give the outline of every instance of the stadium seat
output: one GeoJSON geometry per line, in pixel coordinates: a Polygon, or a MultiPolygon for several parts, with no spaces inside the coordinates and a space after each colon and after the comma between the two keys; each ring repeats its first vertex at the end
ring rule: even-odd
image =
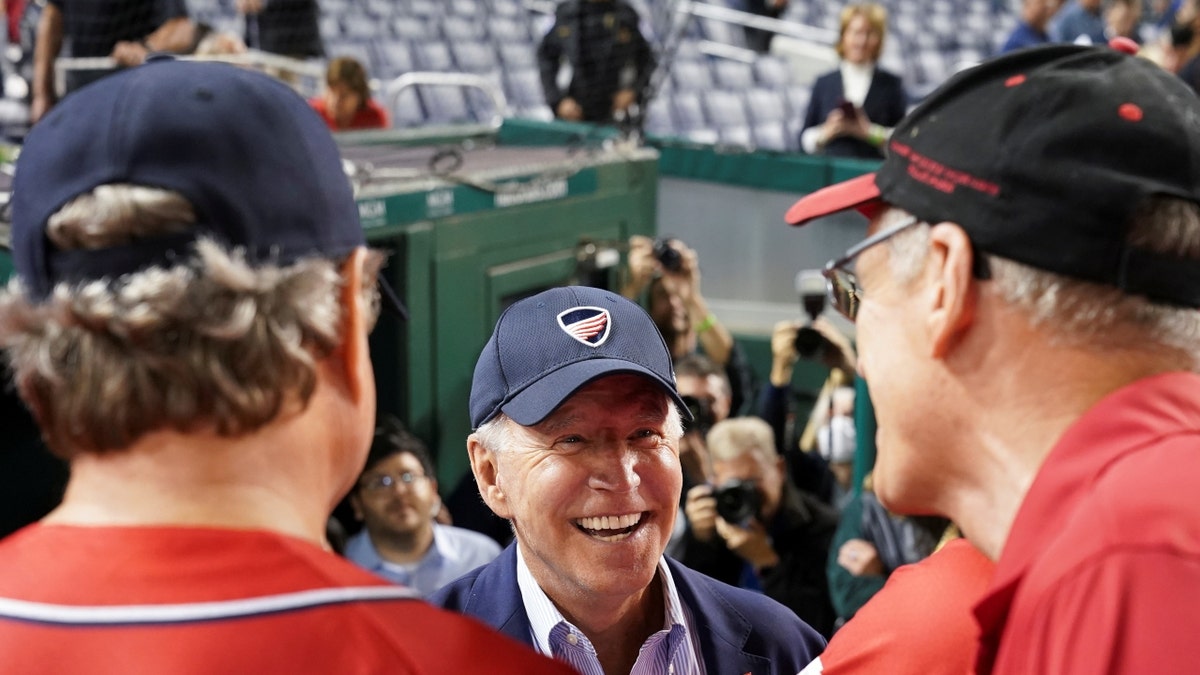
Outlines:
{"type": "Polygon", "coordinates": [[[415,64],[419,70],[444,72],[457,70],[456,69],[450,50],[445,42],[419,42],[412,45],[415,64]]]}
{"type": "Polygon", "coordinates": [[[537,68],[536,46],[525,43],[500,43],[499,48],[500,59],[505,68],[511,69],[516,68],[537,68]]]}
{"type": "Polygon", "coordinates": [[[710,124],[720,130],[749,127],[749,120],[741,97],[738,93],[722,90],[709,90],[701,93],[701,97],[706,113],[706,118],[710,124]]]}
{"type": "Polygon", "coordinates": [[[747,63],[725,59],[717,59],[713,64],[713,72],[716,85],[725,89],[740,91],[752,87],[754,83],[754,78],[751,65],[747,63]]]}
{"type": "Polygon", "coordinates": [[[531,44],[530,30],[527,23],[516,18],[500,17],[494,17],[489,21],[488,26],[489,33],[493,41],[502,45],[515,44],[531,44]]]}
{"type": "Polygon", "coordinates": [[[327,41],[325,46],[326,55],[330,58],[346,56],[356,59],[367,68],[368,73],[374,73],[377,67],[367,42],[363,41],[355,41],[340,40],[336,41],[327,41]]]}
{"type": "Polygon", "coordinates": [[[536,68],[508,70],[506,74],[508,85],[506,92],[512,106],[521,109],[528,109],[546,105],[539,72],[536,68]]]}
{"type": "Polygon", "coordinates": [[[675,128],[671,116],[670,105],[666,98],[660,96],[651,101],[646,110],[646,115],[644,123],[644,132],[661,136],[670,136],[675,134],[675,128]]]}
{"type": "Polygon", "coordinates": [[[391,20],[392,33],[396,37],[409,42],[426,41],[440,38],[440,35],[433,26],[420,17],[408,15],[398,15],[391,20]]]}
{"type": "Polygon", "coordinates": [[[790,83],[790,72],[785,61],[778,57],[766,55],[758,57],[753,66],[756,82],[761,86],[782,89],[790,83]]]}
{"type": "MultiPolygon", "coordinates": [[[[419,126],[425,123],[426,115],[422,106],[418,93],[415,88],[410,87],[401,92],[394,103],[389,104],[392,118],[392,127],[397,128],[405,128],[419,126]]],[[[384,101],[385,106],[390,102],[384,101]]]]}
{"type": "Polygon", "coordinates": [[[698,91],[711,89],[714,83],[707,61],[700,61],[692,62],[684,61],[673,64],[673,78],[675,89],[681,91],[698,91]]]}
{"type": "Polygon", "coordinates": [[[783,122],[791,116],[789,106],[785,94],[780,90],[765,88],[755,88],[743,92],[743,98],[746,111],[755,125],[759,125],[783,122]]]}
{"type": "Polygon", "coordinates": [[[427,121],[434,123],[451,124],[459,124],[474,121],[462,89],[458,87],[448,86],[422,86],[417,87],[427,113],[427,121]]]}
{"type": "Polygon", "coordinates": [[[402,74],[415,70],[412,56],[408,44],[394,40],[376,41],[375,46],[378,68],[377,76],[383,79],[391,79],[402,74]]]}
{"type": "Polygon", "coordinates": [[[753,129],[753,138],[755,147],[766,150],[783,152],[790,149],[787,134],[786,125],[782,123],[757,124],[753,129]]]}
{"type": "Polygon", "coordinates": [[[485,32],[482,24],[471,18],[460,16],[446,16],[441,20],[442,32],[447,41],[453,43],[459,41],[477,41],[483,38],[485,32]]]}
{"type": "Polygon", "coordinates": [[[689,134],[694,131],[708,129],[709,127],[698,92],[676,92],[671,98],[671,102],[674,113],[673,117],[678,131],[684,134],[689,134]]]}
{"type": "Polygon", "coordinates": [[[342,17],[342,37],[348,40],[357,41],[368,41],[381,35],[386,29],[386,24],[382,24],[376,19],[365,14],[355,13],[348,13],[342,17]]]}
{"type": "Polygon", "coordinates": [[[497,70],[499,65],[495,49],[489,44],[478,42],[451,42],[451,52],[459,70],[470,73],[485,73],[497,70]]]}

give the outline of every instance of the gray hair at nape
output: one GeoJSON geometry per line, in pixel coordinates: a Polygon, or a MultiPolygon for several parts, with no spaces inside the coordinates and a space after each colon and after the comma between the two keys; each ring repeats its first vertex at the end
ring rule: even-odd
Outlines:
{"type": "MultiPolygon", "coordinates": [[[[1143,296],[1126,294],[1114,286],[1084,281],[1040,269],[1002,257],[987,254],[997,292],[1002,299],[1025,314],[1032,325],[1045,329],[1057,343],[1099,349],[1169,351],[1179,353],[1182,368],[1193,371],[1200,370],[1200,310],[1155,302],[1143,296]]],[[[1150,251],[1200,262],[1200,205],[1176,198],[1157,196],[1146,199],[1135,211],[1130,224],[1128,244],[1150,251]]],[[[900,283],[909,283],[917,277],[930,246],[929,225],[921,224],[896,235],[889,242],[891,272],[900,283]]],[[[884,226],[905,216],[901,209],[891,209],[884,217],[884,226]]]]}
{"type": "MultiPolygon", "coordinates": [[[[250,432],[273,420],[291,398],[305,405],[316,387],[316,361],[340,344],[342,278],[338,261],[312,257],[284,266],[249,264],[242,253],[202,237],[196,241],[194,259],[172,267],[153,267],[115,279],[57,285],[45,300],[34,300],[16,277],[0,293],[0,344],[19,393],[36,416],[50,449],[66,459],[81,451],[108,452],[127,447],[145,433],[165,427],[185,431],[204,426],[230,437],[250,432]]],[[[48,220],[47,236],[60,250],[98,249],[193,227],[197,216],[187,199],[171,191],[129,185],[107,185],[74,199],[48,220]]],[[[372,251],[361,288],[372,324],[380,308],[375,279],[384,257],[372,251]]]]}

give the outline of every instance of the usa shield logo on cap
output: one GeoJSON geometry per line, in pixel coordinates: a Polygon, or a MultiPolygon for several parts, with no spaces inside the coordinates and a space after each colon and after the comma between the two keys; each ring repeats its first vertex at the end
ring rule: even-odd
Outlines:
{"type": "Polygon", "coordinates": [[[611,315],[607,309],[585,306],[569,309],[559,314],[557,318],[560,328],[573,338],[586,345],[594,348],[603,344],[609,336],[611,325],[611,315]]]}

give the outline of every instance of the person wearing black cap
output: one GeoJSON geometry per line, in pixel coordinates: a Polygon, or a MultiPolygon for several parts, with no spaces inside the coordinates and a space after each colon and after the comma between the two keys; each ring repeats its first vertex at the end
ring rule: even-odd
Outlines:
{"type": "Polygon", "coordinates": [[[796,673],[821,650],[824,640],[786,608],[765,596],[725,585],[662,556],[677,515],[682,480],[678,448],[686,408],[677,392],[669,351],[649,316],[636,304],[614,293],[594,288],[562,286],[516,302],[504,312],[477,362],[469,400],[474,433],[466,441],[473,473],[488,507],[512,523],[516,540],[496,560],[451,583],[429,598],[434,603],[468,614],[587,673],[796,673]]]}
{"type": "Polygon", "coordinates": [[[982,634],[977,665],[981,673],[1190,673],[1200,659],[1194,635],[1200,613],[1200,501],[1188,498],[1200,481],[1200,311],[1200,102],[1182,82],[1152,64],[1114,49],[1065,45],[1022,50],[971,69],[950,79],[897,127],[880,171],[813,193],[791,207],[786,220],[797,225],[834,212],[855,208],[870,217],[869,237],[826,267],[832,299],[858,325],[859,371],[869,381],[879,424],[875,493],[892,511],[947,515],[997,567],[992,584],[974,610],[982,634]]]}
{"type": "Polygon", "coordinates": [[[5,671],[22,673],[235,672],[468,672],[488,658],[493,673],[563,673],[559,665],[479,626],[414,600],[413,590],[392,585],[331,553],[324,536],[328,513],[355,481],[371,442],[376,393],[366,339],[380,306],[376,277],[383,256],[367,249],[354,198],[331,134],[299,95],[265,75],[223,64],[167,61],[140,66],[79,90],[56,107],[27,136],[14,177],[12,244],[16,277],[0,295],[0,339],[19,394],[36,417],[49,449],[70,462],[71,473],[62,504],[44,519],[0,541],[0,647],[5,671]]]}

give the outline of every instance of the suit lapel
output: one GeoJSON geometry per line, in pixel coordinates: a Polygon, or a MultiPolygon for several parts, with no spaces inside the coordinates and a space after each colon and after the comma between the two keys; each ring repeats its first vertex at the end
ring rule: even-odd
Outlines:
{"type": "Polygon", "coordinates": [[[523,643],[532,645],[531,628],[518,585],[516,567],[516,544],[512,543],[504,550],[499,557],[482,570],[472,585],[471,594],[464,607],[463,613],[477,617],[501,632],[523,643]]]}
{"type": "Polygon", "coordinates": [[[771,663],[767,658],[746,652],[745,645],[752,631],[751,623],[734,607],[706,587],[703,577],[668,558],[673,578],[682,602],[686,605],[694,622],[705,671],[709,675],[741,675],[745,673],[771,673],[771,663]]]}

